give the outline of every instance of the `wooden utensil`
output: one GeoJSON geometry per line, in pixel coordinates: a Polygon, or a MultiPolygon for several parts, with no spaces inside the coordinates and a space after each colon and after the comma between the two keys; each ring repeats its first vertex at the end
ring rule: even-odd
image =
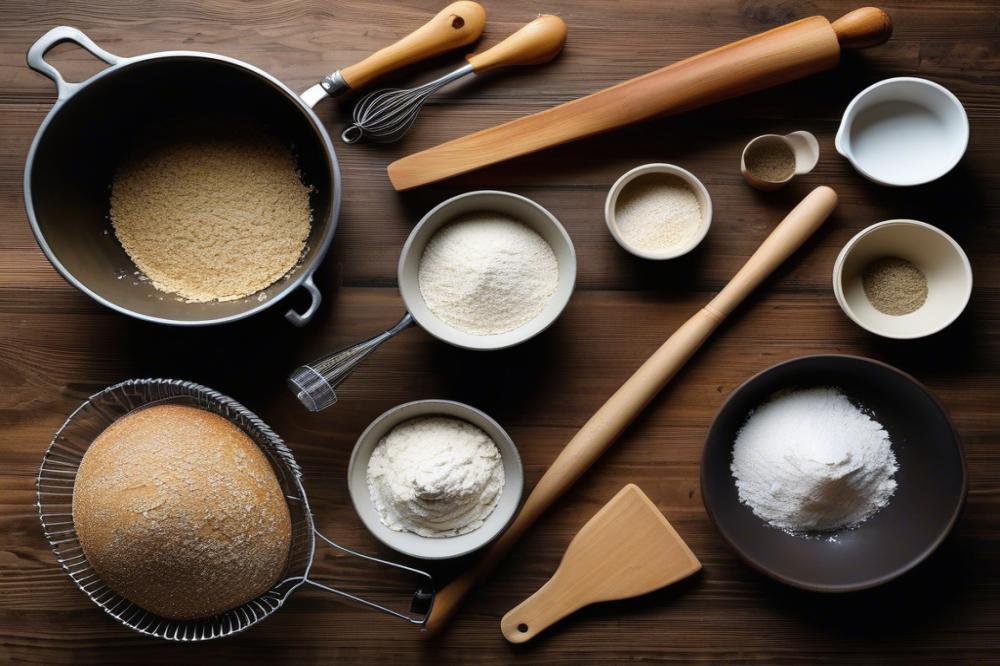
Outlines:
{"type": "Polygon", "coordinates": [[[687,59],[571,102],[451,141],[393,162],[388,168],[389,177],[395,189],[400,191],[437,181],[502,161],[660,115],[685,111],[780,84],[834,67],[839,61],[841,47],[859,48],[882,43],[890,37],[892,28],[889,17],[881,9],[866,7],[854,11],[833,22],[819,15],[803,19],[687,59]]]}
{"type": "Polygon", "coordinates": [[[830,187],[820,186],[805,197],[772,232],[734,277],[711,301],[673,333],[606,402],[587,422],[566,446],[539,481],[525,502],[519,514],[504,533],[486,549],[473,567],[438,592],[426,626],[431,633],[440,630],[455,612],[459,603],[475,584],[484,578],[533,523],[598,459],[724,320],[769,274],[809,238],[836,207],[837,195],[830,187]]]}
{"type": "Polygon", "coordinates": [[[326,77],[320,85],[328,95],[334,96],[363,87],[375,79],[412,63],[424,60],[471,43],[479,38],[485,26],[485,9],[479,4],[471,0],[460,0],[447,6],[418,29],[396,42],[370,55],[356,64],[341,69],[326,77]]]}
{"type": "Polygon", "coordinates": [[[558,568],[550,580],[531,596],[504,616],[501,621],[501,630],[505,638],[512,643],[523,643],[561,619],[583,607],[594,603],[638,596],[664,587],[689,576],[701,569],[699,560],[650,499],[635,484],[628,484],[587,522],[571,541],[558,568]]]}
{"type": "Polygon", "coordinates": [[[551,60],[561,51],[567,34],[566,23],[555,15],[541,15],[499,43],[485,51],[467,56],[468,63],[432,81],[411,89],[386,89],[373,91],[358,101],[353,112],[353,124],[342,132],[342,139],[349,144],[364,138],[379,142],[395,142],[407,133],[427,99],[442,88],[468,75],[479,74],[503,66],[542,64],[551,60]]]}

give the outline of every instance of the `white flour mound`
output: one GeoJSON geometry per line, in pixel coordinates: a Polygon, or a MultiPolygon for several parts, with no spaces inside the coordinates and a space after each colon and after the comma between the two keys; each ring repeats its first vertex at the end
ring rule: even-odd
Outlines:
{"type": "Polygon", "coordinates": [[[855,405],[836,388],[821,387],[778,394],[752,413],[736,437],[731,468],[741,500],[759,517],[776,527],[792,533],[834,530],[858,525],[888,503],[896,488],[894,477],[897,467],[889,436],[884,427],[855,405]]]}
{"type": "Polygon", "coordinates": [[[495,213],[481,212],[467,215],[449,223],[435,233],[425,247],[418,269],[418,283],[423,298],[430,310],[445,323],[463,332],[475,335],[495,335],[513,330],[535,318],[544,308],[556,290],[559,276],[557,259],[552,249],[540,235],[522,223],[495,213]]]}
{"type": "Polygon", "coordinates": [[[481,429],[463,420],[442,416],[412,418],[396,426],[375,446],[367,467],[367,481],[371,498],[382,523],[393,530],[412,532],[425,537],[445,537],[461,535],[479,528],[497,506],[505,484],[501,455],[493,440],[481,429]]]}

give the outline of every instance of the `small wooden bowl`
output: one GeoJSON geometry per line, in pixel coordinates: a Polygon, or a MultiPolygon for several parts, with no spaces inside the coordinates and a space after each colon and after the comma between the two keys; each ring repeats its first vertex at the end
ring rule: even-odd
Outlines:
{"type": "Polygon", "coordinates": [[[750,566],[770,577],[794,587],[821,592],[843,592],[871,588],[897,578],[927,558],[947,536],[957,520],[967,494],[967,476],[964,450],[942,404],[914,378],[887,364],[856,356],[819,355],[807,356],[780,363],[750,378],[730,395],[712,422],[704,449],[701,472],[702,496],[707,512],[724,538],[750,566]],[[898,486],[888,505],[857,527],[828,534],[835,539],[793,536],[767,524],[741,502],[730,468],[734,439],[751,411],[781,389],[835,386],[851,399],[870,411],[889,433],[899,468],[895,476],[898,486]]]}

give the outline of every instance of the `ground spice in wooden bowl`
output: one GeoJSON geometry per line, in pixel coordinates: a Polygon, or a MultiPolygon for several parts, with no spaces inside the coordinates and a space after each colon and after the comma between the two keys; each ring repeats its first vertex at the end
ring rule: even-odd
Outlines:
{"type": "Polygon", "coordinates": [[[121,164],[114,177],[111,191],[110,216],[117,239],[142,273],[161,291],[172,293],[190,302],[227,301],[247,297],[273,284],[296,266],[303,254],[311,225],[310,188],[302,182],[292,149],[258,127],[208,123],[203,126],[165,127],[151,133],[137,150],[121,164]]]}
{"type": "Polygon", "coordinates": [[[911,313],[922,307],[927,298],[928,286],[925,276],[913,263],[897,257],[882,257],[871,262],[863,269],[862,282],[865,295],[877,310],[888,315],[898,316],[911,313]]]}

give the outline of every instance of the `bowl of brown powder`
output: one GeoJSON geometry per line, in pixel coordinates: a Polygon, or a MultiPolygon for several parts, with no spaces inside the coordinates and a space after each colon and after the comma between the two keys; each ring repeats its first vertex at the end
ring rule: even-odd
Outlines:
{"type": "Polygon", "coordinates": [[[947,234],[934,226],[914,220],[889,220],[871,226],[858,233],[842,249],[834,265],[833,286],[838,303],[847,316],[868,331],[889,338],[910,339],[928,336],[948,326],[962,313],[970,298],[973,280],[970,262],[959,244],[947,234]]]}

